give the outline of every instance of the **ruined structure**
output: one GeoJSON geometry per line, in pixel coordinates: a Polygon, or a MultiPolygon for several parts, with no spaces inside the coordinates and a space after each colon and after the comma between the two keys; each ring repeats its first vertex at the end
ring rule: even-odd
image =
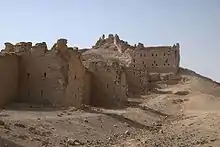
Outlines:
{"type": "Polygon", "coordinates": [[[120,63],[113,61],[109,61],[95,60],[91,61],[91,59],[88,63],[88,61],[84,61],[84,64],[88,69],[91,73],[91,86],[92,84],[91,91],[91,103],[96,106],[120,106],[124,104],[127,100],[127,85],[125,72],[123,67],[118,64],[120,63]]]}
{"type": "Polygon", "coordinates": [[[5,49],[1,51],[0,58],[1,80],[0,87],[0,106],[8,103],[12,101],[25,102],[59,107],[72,105],[79,108],[81,104],[91,104],[97,106],[122,106],[127,100],[128,93],[138,93],[149,89],[152,82],[168,80],[174,77],[178,71],[180,58],[179,49],[180,48],[178,43],[172,46],[166,46],[146,47],[141,43],[133,46],[120,39],[118,35],[111,34],[107,37],[101,36],[92,49],[78,50],[78,47],[67,47],[67,39],[59,39],[49,51],[45,42],[37,43],[33,46],[31,42],[20,42],[14,45],[8,42],[5,43],[5,49]]]}
{"type": "MultiPolygon", "coordinates": [[[[125,69],[127,80],[129,92],[140,92],[149,88],[150,87],[150,83],[168,79],[173,78],[176,73],[178,72],[180,59],[180,50],[179,52],[180,47],[178,43],[171,46],[160,46],[146,47],[141,42],[134,46],[130,45],[125,41],[121,40],[117,34],[115,35],[110,34],[107,38],[103,35],[97,42],[93,48],[102,50],[115,51],[119,53],[114,53],[112,52],[108,54],[113,54],[112,57],[119,58],[120,61],[125,63],[125,69]]],[[[102,57],[106,58],[107,56],[102,57]]]]}
{"type": "MultiPolygon", "coordinates": [[[[88,99],[88,95],[89,89],[83,87],[91,87],[87,85],[89,80],[86,74],[86,70],[81,62],[80,56],[77,51],[69,49],[67,46],[67,39],[59,39],[52,49],[48,50],[45,42],[35,44],[33,47],[32,43],[26,42],[21,42],[14,45],[10,44],[6,44],[6,48],[2,51],[5,55],[7,51],[8,52],[15,52],[11,55],[9,54],[0,58],[0,65],[6,64],[8,67],[0,67],[2,71],[7,72],[8,76],[11,76],[10,80],[14,80],[9,83],[6,81],[1,82],[2,86],[6,89],[11,89],[15,94],[8,95],[0,93],[2,99],[8,100],[9,98],[21,102],[27,102],[55,106],[62,106],[73,105],[79,107],[82,103],[88,99]]],[[[5,101],[1,103],[4,104],[5,101]]]]}

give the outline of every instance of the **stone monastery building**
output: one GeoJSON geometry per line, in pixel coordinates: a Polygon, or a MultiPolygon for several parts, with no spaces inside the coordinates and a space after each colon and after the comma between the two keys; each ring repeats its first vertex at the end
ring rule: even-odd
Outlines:
{"type": "Polygon", "coordinates": [[[99,39],[94,47],[84,52],[75,48],[67,47],[67,39],[59,39],[49,51],[45,42],[34,44],[33,46],[31,42],[21,42],[14,45],[10,43],[5,43],[5,49],[1,50],[0,57],[0,106],[3,106],[11,102],[21,102],[37,104],[56,107],[73,105],[71,106],[79,107],[83,104],[102,106],[119,106],[124,104],[127,100],[129,92],[139,92],[148,88],[150,83],[161,80],[161,74],[174,75],[178,72],[180,58],[179,51],[179,43],[171,46],[144,47],[144,45],[140,43],[136,46],[131,46],[126,42],[119,39],[118,35],[110,35],[106,39],[104,35],[99,39]],[[97,54],[89,54],[86,52],[103,52],[101,51],[106,50],[121,57],[125,56],[130,59],[128,64],[122,66],[120,58],[117,60],[108,60],[97,54]]]}

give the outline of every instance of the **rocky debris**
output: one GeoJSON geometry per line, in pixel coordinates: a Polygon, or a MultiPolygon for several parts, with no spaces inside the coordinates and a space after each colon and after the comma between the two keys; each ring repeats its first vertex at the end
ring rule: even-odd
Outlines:
{"type": "Polygon", "coordinates": [[[28,136],[23,134],[24,135],[19,134],[21,135],[18,135],[18,138],[25,140],[29,138],[28,136]]]}
{"type": "Polygon", "coordinates": [[[36,126],[34,127],[29,127],[28,131],[29,129],[29,133],[30,132],[37,135],[46,137],[47,136],[48,136],[53,133],[49,130],[45,130],[44,128],[38,128],[40,127],[36,128],[36,126]]]}
{"type": "Polygon", "coordinates": [[[2,120],[0,120],[0,126],[4,126],[5,124],[6,123],[2,120]]]}
{"type": "Polygon", "coordinates": [[[190,92],[185,90],[183,91],[178,91],[173,94],[177,95],[181,95],[182,96],[190,94],[188,93],[190,92]]]}
{"type": "Polygon", "coordinates": [[[14,126],[22,128],[26,128],[26,126],[24,124],[20,123],[15,123],[14,126]]]}
{"type": "Polygon", "coordinates": [[[171,103],[178,104],[184,102],[184,100],[182,99],[175,99],[171,101],[173,102],[171,103]]]}
{"type": "Polygon", "coordinates": [[[60,142],[61,145],[68,146],[78,146],[86,144],[76,139],[72,139],[67,137],[65,137],[65,139],[60,142]]]}

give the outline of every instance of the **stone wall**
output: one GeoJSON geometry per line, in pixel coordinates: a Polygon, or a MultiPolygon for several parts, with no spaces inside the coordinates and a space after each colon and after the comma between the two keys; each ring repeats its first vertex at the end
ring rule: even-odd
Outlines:
{"type": "Polygon", "coordinates": [[[177,73],[177,72],[179,68],[180,55],[179,54],[179,46],[178,44],[173,46],[168,46],[148,47],[144,47],[144,46],[139,44],[135,50],[131,53],[132,59],[131,66],[137,69],[144,69],[148,71],[150,73],[177,73]]]}
{"type": "Polygon", "coordinates": [[[12,101],[17,99],[18,93],[18,61],[19,59],[17,55],[13,54],[0,53],[0,90],[0,106],[2,106],[12,101]]]}
{"type": "Polygon", "coordinates": [[[89,62],[87,66],[91,73],[91,102],[93,105],[100,106],[107,106],[105,107],[112,106],[119,106],[123,104],[127,99],[127,86],[125,73],[121,66],[116,63],[108,63],[104,61],[95,61],[93,62],[89,62]]]}
{"type": "Polygon", "coordinates": [[[7,43],[7,45],[3,52],[15,52],[19,57],[19,68],[17,71],[19,74],[18,80],[19,86],[19,92],[18,96],[20,102],[26,102],[54,106],[63,106],[72,105],[76,107],[80,107],[84,100],[84,94],[86,97],[87,101],[89,101],[88,94],[83,92],[89,92],[89,87],[85,91],[85,87],[91,86],[86,84],[90,84],[89,81],[84,81],[90,78],[86,73],[85,68],[81,62],[81,57],[77,50],[72,49],[67,47],[67,39],[59,39],[54,45],[52,49],[48,50],[45,42],[38,43],[32,47],[32,43],[26,42],[21,42],[14,45],[7,43]]]}
{"type": "Polygon", "coordinates": [[[149,76],[147,71],[145,70],[140,69],[136,69],[132,67],[126,67],[126,76],[128,87],[129,94],[133,94],[142,92],[143,91],[147,90],[149,82],[149,76]]]}

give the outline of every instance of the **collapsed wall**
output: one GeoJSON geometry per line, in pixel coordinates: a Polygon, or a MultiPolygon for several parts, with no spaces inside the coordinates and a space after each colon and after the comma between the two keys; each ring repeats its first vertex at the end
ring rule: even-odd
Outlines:
{"type": "Polygon", "coordinates": [[[17,55],[8,53],[0,53],[0,90],[0,106],[3,106],[8,103],[12,101],[17,99],[18,93],[18,64],[19,58],[17,55]]]}

